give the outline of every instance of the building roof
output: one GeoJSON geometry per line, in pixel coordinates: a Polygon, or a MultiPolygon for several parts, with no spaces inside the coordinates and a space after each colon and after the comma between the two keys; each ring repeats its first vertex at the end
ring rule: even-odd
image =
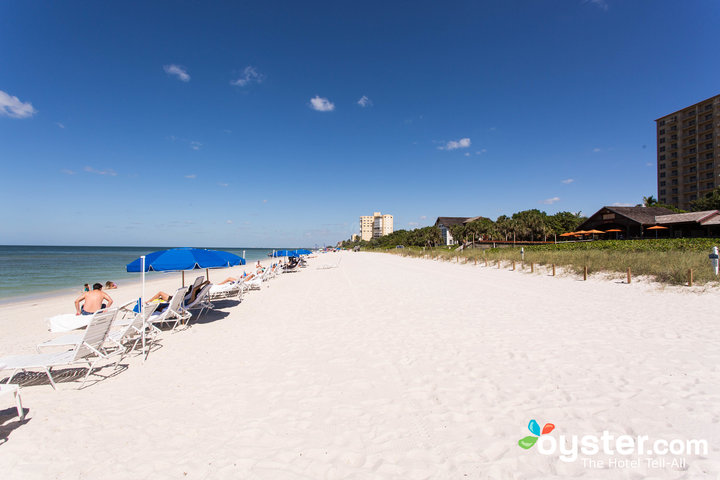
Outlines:
{"type": "Polygon", "coordinates": [[[487,217],[479,216],[474,216],[476,217],[471,217],[466,219],[466,220],[462,223],[467,224],[476,220],[483,219],[487,219],[487,217]]]}
{"type": "Polygon", "coordinates": [[[696,103],[667,114],[660,117],[655,120],[656,122],[665,118],[672,115],[682,112],[682,111],[699,105],[710,100],[715,100],[716,97],[720,97],[720,95],[717,95],[700,101],[696,103]]]}
{"type": "Polygon", "coordinates": [[[675,212],[663,207],[623,207],[607,206],[602,208],[604,208],[615,213],[626,217],[641,224],[656,224],[656,216],[672,215],[675,212]]]}
{"type": "Polygon", "coordinates": [[[713,225],[720,225],[720,215],[716,215],[702,222],[703,227],[704,226],[713,225]]]}
{"type": "Polygon", "coordinates": [[[442,225],[446,227],[463,224],[465,221],[473,217],[438,217],[435,223],[435,226],[442,225]]]}
{"type": "Polygon", "coordinates": [[[678,213],[667,215],[659,215],[655,217],[655,222],[663,225],[681,223],[688,223],[692,222],[704,224],[709,220],[718,215],[718,210],[710,210],[706,211],[683,213],[678,213]]]}

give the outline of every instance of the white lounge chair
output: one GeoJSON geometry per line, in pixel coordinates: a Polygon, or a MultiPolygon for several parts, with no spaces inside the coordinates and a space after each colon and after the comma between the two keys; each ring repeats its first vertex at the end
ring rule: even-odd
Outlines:
{"type": "Polygon", "coordinates": [[[19,390],[19,386],[14,384],[0,384],[0,397],[7,395],[14,395],[15,402],[18,415],[21,422],[24,418],[24,411],[19,390]]]}
{"type": "Polygon", "coordinates": [[[73,349],[55,353],[44,353],[12,356],[0,358],[0,365],[4,365],[4,370],[13,370],[6,383],[8,384],[19,370],[24,372],[29,369],[40,368],[44,369],[53,388],[57,389],[51,372],[52,368],[60,366],[68,366],[79,362],[83,362],[89,365],[88,371],[80,387],[82,389],[96,362],[106,356],[101,350],[117,312],[118,308],[113,308],[100,313],[93,315],[93,319],[86,329],[81,339],[73,349]]]}
{"type": "MultiPolygon", "coordinates": [[[[191,310],[200,309],[200,313],[198,314],[198,318],[200,318],[205,310],[208,310],[214,308],[213,304],[209,300],[209,292],[212,286],[213,285],[209,284],[201,288],[199,292],[195,296],[189,303],[184,303],[183,305],[186,310],[191,310]]],[[[189,298],[184,300],[188,302],[189,298]]]]}
{"type": "Polygon", "coordinates": [[[186,324],[193,314],[183,307],[184,296],[187,289],[186,287],[180,287],[172,297],[168,306],[161,312],[156,312],[148,318],[148,323],[154,327],[156,332],[160,330],[153,326],[156,324],[175,323],[173,329],[177,327],[178,324],[186,324]]]}
{"type": "Polygon", "coordinates": [[[242,280],[221,284],[212,284],[209,293],[209,300],[212,301],[236,297],[241,300],[243,290],[242,285],[242,280]]]}

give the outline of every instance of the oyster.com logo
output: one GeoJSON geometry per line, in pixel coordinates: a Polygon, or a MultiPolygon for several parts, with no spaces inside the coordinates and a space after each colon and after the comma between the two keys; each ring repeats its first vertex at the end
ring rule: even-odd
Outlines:
{"type": "Polygon", "coordinates": [[[518,441],[518,445],[522,448],[527,450],[534,446],[537,441],[541,435],[547,434],[553,431],[555,427],[555,425],[551,423],[546,423],[541,430],[539,425],[535,419],[532,419],[528,425],[528,429],[533,435],[525,437],[518,441]]]}

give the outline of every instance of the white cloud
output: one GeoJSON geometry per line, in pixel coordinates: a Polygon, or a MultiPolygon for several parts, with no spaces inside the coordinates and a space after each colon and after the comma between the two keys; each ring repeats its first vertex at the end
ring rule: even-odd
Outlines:
{"type": "Polygon", "coordinates": [[[570,178],[564,180],[562,180],[561,183],[565,184],[569,184],[574,182],[574,179],[570,178]]]}
{"type": "Polygon", "coordinates": [[[262,203],[265,204],[269,201],[267,199],[263,199],[262,203]]]}
{"type": "Polygon", "coordinates": [[[90,166],[86,166],[84,169],[85,172],[101,175],[103,175],[116,176],[117,174],[113,169],[98,170],[90,166]]]}
{"type": "Polygon", "coordinates": [[[224,187],[228,187],[230,185],[227,183],[218,183],[218,186],[224,187]]]}
{"type": "Polygon", "coordinates": [[[423,220],[427,219],[427,216],[425,215],[423,215],[419,217],[421,218],[419,219],[423,220]]]}
{"type": "Polygon", "coordinates": [[[471,144],[470,138],[462,138],[457,141],[450,141],[444,146],[437,147],[442,150],[453,150],[461,148],[468,148],[471,144]]]}
{"type": "Polygon", "coordinates": [[[62,168],[61,173],[68,175],[74,175],[76,172],[72,170],[68,169],[63,169],[62,168]]]}
{"type": "Polygon", "coordinates": [[[17,97],[12,96],[1,90],[0,91],[0,114],[14,118],[29,118],[37,112],[30,102],[21,102],[17,97]]]}
{"type": "Polygon", "coordinates": [[[195,141],[191,141],[190,143],[190,147],[194,150],[199,150],[202,145],[202,143],[195,141]]]}
{"type": "Polygon", "coordinates": [[[166,73],[170,75],[175,75],[180,80],[184,82],[189,82],[191,77],[190,76],[185,68],[174,64],[164,65],[163,68],[166,73]]]}
{"type": "Polygon", "coordinates": [[[310,107],[317,111],[326,112],[335,110],[335,105],[326,98],[318,97],[320,96],[316,96],[310,100],[310,107]]]}
{"type": "Polygon", "coordinates": [[[64,129],[65,127],[63,123],[57,122],[56,123],[56,124],[59,128],[64,129]]]}
{"type": "Polygon", "coordinates": [[[549,198],[542,201],[543,204],[551,205],[561,200],[560,199],[559,197],[551,197],[553,198],[549,198]]]}
{"type": "Polygon", "coordinates": [[[464,156],[469,157],[470,155],[469,151],[468,153],[467,151],[464,155],[464,156]]]}
{"type": "Polygon", "coordinates": [[[634,206],[634,204],[629,203],[617,202],[615,203],[613,203],[612,206],[634,206]]]}
{"type": "Polygon", "coordinates": [[[184,178],[190,179],[194,179],[198,176],[195,174],[189,174],[184,176],[186,177],[184,178]]]}
{"type": "Polygon", "coordinates": [[[478,155],[481,155],[487,152],[487,150],[485,149],[481,149],[481,150],[474,152],[478,155]]]}
{"type": "Polygon", "coordinates": [[[408,222],[408,225],[411,226],[417,226],[420,224],[417,222],[408,222]]]}
{"type": "Polygon", "coordinates": [[[262,73],[260,73],[252,66],[247,66],[243,71],[242,75],[236,80],[229,82],[235,86],[244,87],[252,83],[262,83],[265,77],[262,73]]]}
{"type": "Polygon", "coordinates": [[[366,96],[362,96],[356,103],[362,107],[365,107],[372,106],[372,101],[366,96]]]}
{"type": "Polygon", "coordinates": [[[226,220],[226,224],[231,224],[233,223],[232,220],[226,220]]]}
{"type": "Polygon", "coordinates": [[[605,0],[583,0],[583,3],[590,4],[594,5],[601,9],[605,11],[607,11],[609,7],[607,1],[605,0]]]}
{"type": "Polygon", "coordinates": [[[601,151],[601,149],[596,147],[597,148],[593,148],[592,152],[597,153],[601,151]]]}

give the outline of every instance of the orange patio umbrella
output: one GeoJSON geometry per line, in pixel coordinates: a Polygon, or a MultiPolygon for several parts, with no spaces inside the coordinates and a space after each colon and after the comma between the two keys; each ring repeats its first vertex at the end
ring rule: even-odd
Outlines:
{"type": "Polygon", "coordinates": [[[604,231],[600,231],[600,230],[593,229],[586,232],[586,233],[591,234],[601,234],[605,233],[604,231]]]}
{"type": "Polygon", "coordinates": [[[649,227],[645,230],[655,230],[656,236],[656,240],[658,237],[658,230],[668,229],[668,227],[658,225],[654,225],[656,226],[649,227]]]}
{"type": "Polygon", "coordinates": [[[604,232],[608,233],[615,232],[616,234],[616,240],[618,237],[618,233],[623,231],[620,229],[609,229],[604,232]]]}
{"type": "Polygon", "coordinates": [[[558,236],[562,237],[565,237],[574,235],[577,232],[568,232],[566,233],[561,234],[558,236]]]}

